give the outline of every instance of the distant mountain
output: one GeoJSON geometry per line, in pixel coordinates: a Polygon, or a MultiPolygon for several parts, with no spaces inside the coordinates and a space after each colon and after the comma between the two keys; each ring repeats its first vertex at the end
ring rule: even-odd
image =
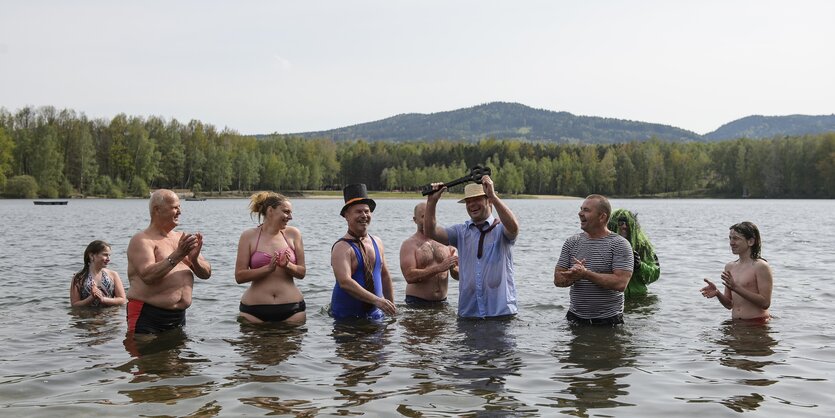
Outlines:
{"type": "Polygon", "coordinates": [[[460,141],[477,141],[485,138],[506,139],[516,139],[562,143],[616,143],[647,140],[653,137],[670,141],[703,141],[702,137],[694,132],[666,125],[618,119],[587,116],[577,116],[570,113],[536,109],[517,103],[495,102],[468,108],[429,114],[403,114],[377,121],[324,131],[297,133],[291,135],[312,138],[330,138],[336,141],[362,139],[370,141],[428,141],[442,139],[460,141]]]}
{"type": "MultiPolygon", "coordinates": [[[[588,116],[577,116],[567,112],[558,112],[533,108],[517,103],[494,102],[467,108],[429,114],[403,114],[376,121],[323,131],[288,134],[307,138],[329,138],[337,141],[363,139],[369,141],[430,141],[442,139],[456,141],[476,141],[486,138],[566,143],[604,144],[646,140],[654,137],[666,141],[716,141],[745,137],[754,139],[769,138],[777,136],[813,134],[835,131],[835,115],[749,116],[726,124],[714,131],[705,135],[667,125],[619,119],[588,116]]],[[[254,135],[261,139],[267,135],[254,135]]]]}
{"type": "Polygon", "coordinates": [[[835,131],[835,114],[831,115],[821,115],[817,116],[801,115],[775,116],[763,116],[755,115],[742,118],[723,125],[716,130],[705,135],[705,139],[710,141],[741,138],[768,138],[778,136],[793,136],[809,134],[816,134],[826,132],[835,131]]]}

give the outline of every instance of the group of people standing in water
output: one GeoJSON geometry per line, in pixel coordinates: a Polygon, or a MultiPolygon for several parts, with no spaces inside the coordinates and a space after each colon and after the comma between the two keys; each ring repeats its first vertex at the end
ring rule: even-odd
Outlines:
{"type": "MultiPolygon", "coordinates": [[[[459,282],[458,316],[464,318],[509,318],[518,313],[512,252],[520,230],[518,219],[495,192],[492,179],[485,175],[479,183],[467,184],[461,201],[470,217],[465,222],[447,227],[436,225],[436,205],[447,188],[441,183],[434,183],[426,201],[415,206],[413,218],[417,231],[403,242],[400,249],[400,268],[406,282],[405,303],[409,307],[445,306],[450,277],[459,282]]],[[[185,325],[186,309],[191,305],[194,276],[206,280],[212,275],[212,266],[202,255],[203,235],[175,231],[181,212],[179,197],[171,190],[161,189],[152,193],[149,203],[150,225],[132,237],[127,249],[129,289],[126,293],[119,274],[107,268],[112,248],[104,241],[93,241],[84,252],[84,267],[73,277],[70,293],[72,306],[106,306],[127,304],[128,333],[153,334],[185,325]]],[[[660,264],[652,246],[633,213],[622,208],[613,212],[606,196],[590,195],[582,202],[579,214],[581,232],[565,240],[553,274],[555,287],[570,287],[570,306],[565,318],[572,324],[612,326],[623,323],[624,299],[643,296],[660,275],[660,264]]],[[[240,234],[234,276],[238,284],[250,283],[239,304],[240,318],[251,323],[272,322],[303,324],[306,319],[306,302],[296,282],[306,276],[304,248],[301,230],[289,225],[294,216],[290,199],[275,192],[262,192],[252,195],[249,209],[261,224],[240,234]]],[[[344,204],[339,212],[346,222],[347,232],[331,246],[331,264],[335,281],[328,312],[336,319],[379,319],[397,314],[391,275],[385,257],[384,241],[368,232],[377,202],[368,197],[365,184],[350,184],[343,189],[344,204]]],[[[768,321],[773,276],[767,262],[761,258],[761,239],[756,226],[748,221],[731,226],[729,236],[731,251],[739,258],[727,264],[721,276],[725,288],[723,293],[707,278],[701,292],[706,298],[717,298],[732,314],[733,319],[768,321]]]]}

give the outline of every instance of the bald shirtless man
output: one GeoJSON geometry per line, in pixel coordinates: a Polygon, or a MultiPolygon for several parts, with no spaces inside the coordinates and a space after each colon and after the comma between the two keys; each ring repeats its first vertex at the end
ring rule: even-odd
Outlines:
{"type": "Polygon", "coordinates": [[[424,235],[424,217],[427,203],[422,202],[415,206],[413,220],[417,227],[417,231],[403,242],[400,249],[400,268],[407,283],[405,301],[409,306],[432,306],[446,303],[449,274],[458,281],[458,259],[457,252],[454,247],[444,245],[424,235]]]}
{"type": "Polygon", "coordinates": [[[716,297],[725,308],[732,311],[732,319],[763,323],[767,322],[771,318],[768,310],[770,306],[773,284],[773,278],[771,269],[767,261],[761,258],[761,239],[757,226],[750,222],[742,222],[729,227],[729,242],[732,253],[738,256],[737,260],[727,263],[721,277],[725,287],[724,292],[719,292],[715,284],[705,278],[707,285],[700,290],[705,298],[716,297]]]}
{"type": "Polygon", "coordinates": [[[191,305],[194,275],[202,279],[208,279],[211,275],[211,267],[201,254],[203,239],[202,235],[173,231],[179,222],[181,211],[179,197],[172,190],[160,189],[152,194],[149,203],[151,220],[149,227],[133,236],[130,241],[127,250],[129,287],[127,312],[128,332],[140,334],[152,334],[185,325],[185,311],[191,305]]]}

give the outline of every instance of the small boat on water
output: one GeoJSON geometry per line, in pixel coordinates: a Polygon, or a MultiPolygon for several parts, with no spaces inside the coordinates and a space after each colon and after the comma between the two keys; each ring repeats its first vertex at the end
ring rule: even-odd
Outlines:
{"type": "Polygon", "coordinates": [[[36,205],[67,205],[68,201],[66,200],[36,200],[32,202],[36,205]]]}
{"type": "Polygon", "coordinates": [[[184,199],[187,201],[206,201],[207,199],[207,198],[189,197],[184,199]]]}

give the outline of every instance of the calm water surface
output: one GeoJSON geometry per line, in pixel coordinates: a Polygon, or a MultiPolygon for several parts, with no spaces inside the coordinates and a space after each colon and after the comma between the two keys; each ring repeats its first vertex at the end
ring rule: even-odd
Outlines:
{"type": "MultiPolygon", "coordinates": [[[[299,284],[308,304],[308,323],[300,329],[242,325],[235,318],[244,286],[236,284],[232,275],[239,232],[256,224],[248,215],[246,200],[183,202],[182,229],[205,234],[204,256],[214,265],[212,279],[197,282],[185,329],[139,345],[126,340],[125,307],[97,311],[69,309],[69,277],[80,268],[84,246],[95,238],[113,243],[112,267],[127,281],[125,248],[132,234],[148,225],[147,200],[73,200],[66,206],[34,206],[30,201],[0,200],[0,270],[3,278],[0,299],[0,416],[257,416],[261,415],[470,416],[731,416],[753,411],[758,416],[832,416],[834,410],[835,340],[830,312],[835,291],[832,274],[835,269],[835,201],[705,200],[614,200],[612,205],[636,210],[662,262],[662,275],[646,299],[627,305],[626,325],[619,329],[571,329],[564,323],[569,291],[552,285],[553,267],[564,239],[579,230],[577,216],[580,200],[507,200],[523,227],[514,252],[520,314],[511,321],[463,321],[456,319],[457,287],[451,284],[449,308],[438,310],[410,310],[402,304],[405,286],[397,259],[400,243],[415,230],[410,215],[416,200],[380,200],[371,230],[384,241],[400,312],[394,320],[382,325],[336,325],[321,309],[329,300],[333,282],[329,262],[329,247],[345,230],[340,200],[296,199],[294,224],[304,232],[308,275],[299,284]],[[705,300],[699,292],[704,276],[716,279],[731,255],[727,245],[727,226],[742,220],[757,222],[764,236],[764,255],[774,268],[775,286],[771,311],[777,318],[764,328],[729,324],[730,313],[714,300],[705,300]]],[[[463,206],[444,200],[439,204],[439,221],[446,226],[467,219],[463,206]]]]}

